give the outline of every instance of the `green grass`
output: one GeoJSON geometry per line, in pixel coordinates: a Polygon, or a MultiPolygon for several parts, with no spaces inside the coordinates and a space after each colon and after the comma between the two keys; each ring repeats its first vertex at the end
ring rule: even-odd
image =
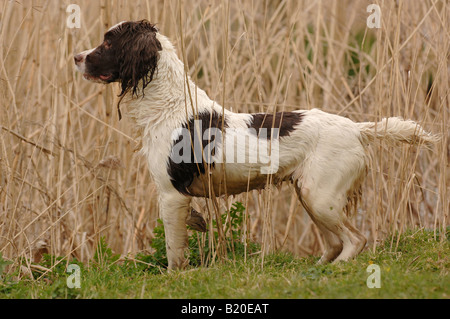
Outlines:
{"type": "MultiPolygon", "coordinates": [[[[246,263],[238,256],[236,262],[228,261],[207,267],[193,267],[184,271],[155,273],[136,266],[131,262],[119,262],[109,250],[103,257],[92,261],[89,266],[78,263],[81,268],[81,288],[67,288],[66,281],[70,274],[65,272],[65,262],[61,263],[51,272],[40,279],[15,281],[12,275],[4,275],[0,283],[0,298],[240,298],[430,298],[450,298],[450,258],[449,238],[442,240],[434,237],[432,232],[421,230],[408,232],[401,236],[396,252],[390,250],[392,237],[377,248],[375,253],[366,250],[357,259],[344,263],[316,266],[317,257],[297,258],[287,253],[280,252],[267,255],[262,263],[261,257],[250,257],[246,263]],[[370,274],[366,270],[370,264],[380,265],[381,288],[367,288],[366,281],[370,274]]],[[[396,238],[392,238],[395,247],[396,238]]]]}

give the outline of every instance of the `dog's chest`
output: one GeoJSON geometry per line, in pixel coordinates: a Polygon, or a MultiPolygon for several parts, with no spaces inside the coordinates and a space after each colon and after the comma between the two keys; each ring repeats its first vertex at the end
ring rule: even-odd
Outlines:
{"type": "Polygon", "coordinates": [[[169,177],[167,173],[167,165],[170,155],[173,142],[172,141],[172,129],[168,129],[168,127],[163,125],[160,125],[144,130],[142,138],[142,147],[141,152],[147,160],[148,168],[155,181],[159,184],[169,181],[169,177]]]}

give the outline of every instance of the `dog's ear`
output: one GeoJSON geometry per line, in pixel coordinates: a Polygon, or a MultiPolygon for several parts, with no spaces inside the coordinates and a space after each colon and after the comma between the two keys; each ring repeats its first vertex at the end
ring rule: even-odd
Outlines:
{"type": "Polygon", "coordinates": [[[120,51],[118,55],[119,71],[119,77],[121,81],[121,92],[119,96],[122,96],[131,89],[133,95],[137,95],[138,86],[140,81],[142,81],[142,92],[145,88],[152,80],[155,72],[157,68],[157,64],[159,56],[159,52],[162,48],[160,43],[156,37],[157,29],[147,21],[143,20],[129,25],[128,30],[124,30],[120,47],[120,51]]]}

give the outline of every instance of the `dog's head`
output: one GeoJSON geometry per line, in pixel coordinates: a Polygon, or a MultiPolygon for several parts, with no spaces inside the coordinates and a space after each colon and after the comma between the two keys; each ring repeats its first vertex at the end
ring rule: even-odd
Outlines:
{"type": "Polygon", "coordinates": [[[142,83],[142,91],[152,80],[156,70],[160,51],[162,47],[156,36],[157,30],[154,25],[145,20],[134,22],[128,21],[119,23],[111,28],[105,33],[103,43],[93,49],[84,51],[74,56],[75,65],[79,71],[83,73],[84,78],[94,82],[102,83],[121,82],[121,91],[120,96],[122,96],[130,90],[132,90],[132,94],[136,94],[140,80],[142,83]]]}

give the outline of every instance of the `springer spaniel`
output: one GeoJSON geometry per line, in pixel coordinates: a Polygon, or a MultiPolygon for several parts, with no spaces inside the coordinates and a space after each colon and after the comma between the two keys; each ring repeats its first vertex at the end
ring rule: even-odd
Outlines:
{"type": "Polygon", "coordinates": [[[349,119],[315,109],[269,114],[260,113],[252,114],[233,113],[209,98],[189,77],[171,42],[146,20],[134,22],[120,22],[105,33],[103,43],[96,48],[77,54],[74,58],[77,69],[82,72],[85,79],[100,83],[120,82],[121,87],[120,100],[127,105],[128,113],[142,134],[142,153],[146,157],[151,174],[158,188],[160,211],[165,226],[167,255],[170,269],[183,268],[188,263],[185,255],[188,239],[186,224],[190,224],[200,230],[205,228],[203,218],[190,208],[191,198],[238,194],[254,189],[263,189],[268,185],[289,181],[293,184],[301,203],[326,238],[326,249],[318,263],[344,261],[359,255],[366,243],[366,238],[352,224],[347,215],[348,208],[357,202],[368,163],[365,150],[366,145],[375,139],[414,144],[432,144],[438,139],[412,121],[393,117],[377,122],[355,123],[349,119]]]}

